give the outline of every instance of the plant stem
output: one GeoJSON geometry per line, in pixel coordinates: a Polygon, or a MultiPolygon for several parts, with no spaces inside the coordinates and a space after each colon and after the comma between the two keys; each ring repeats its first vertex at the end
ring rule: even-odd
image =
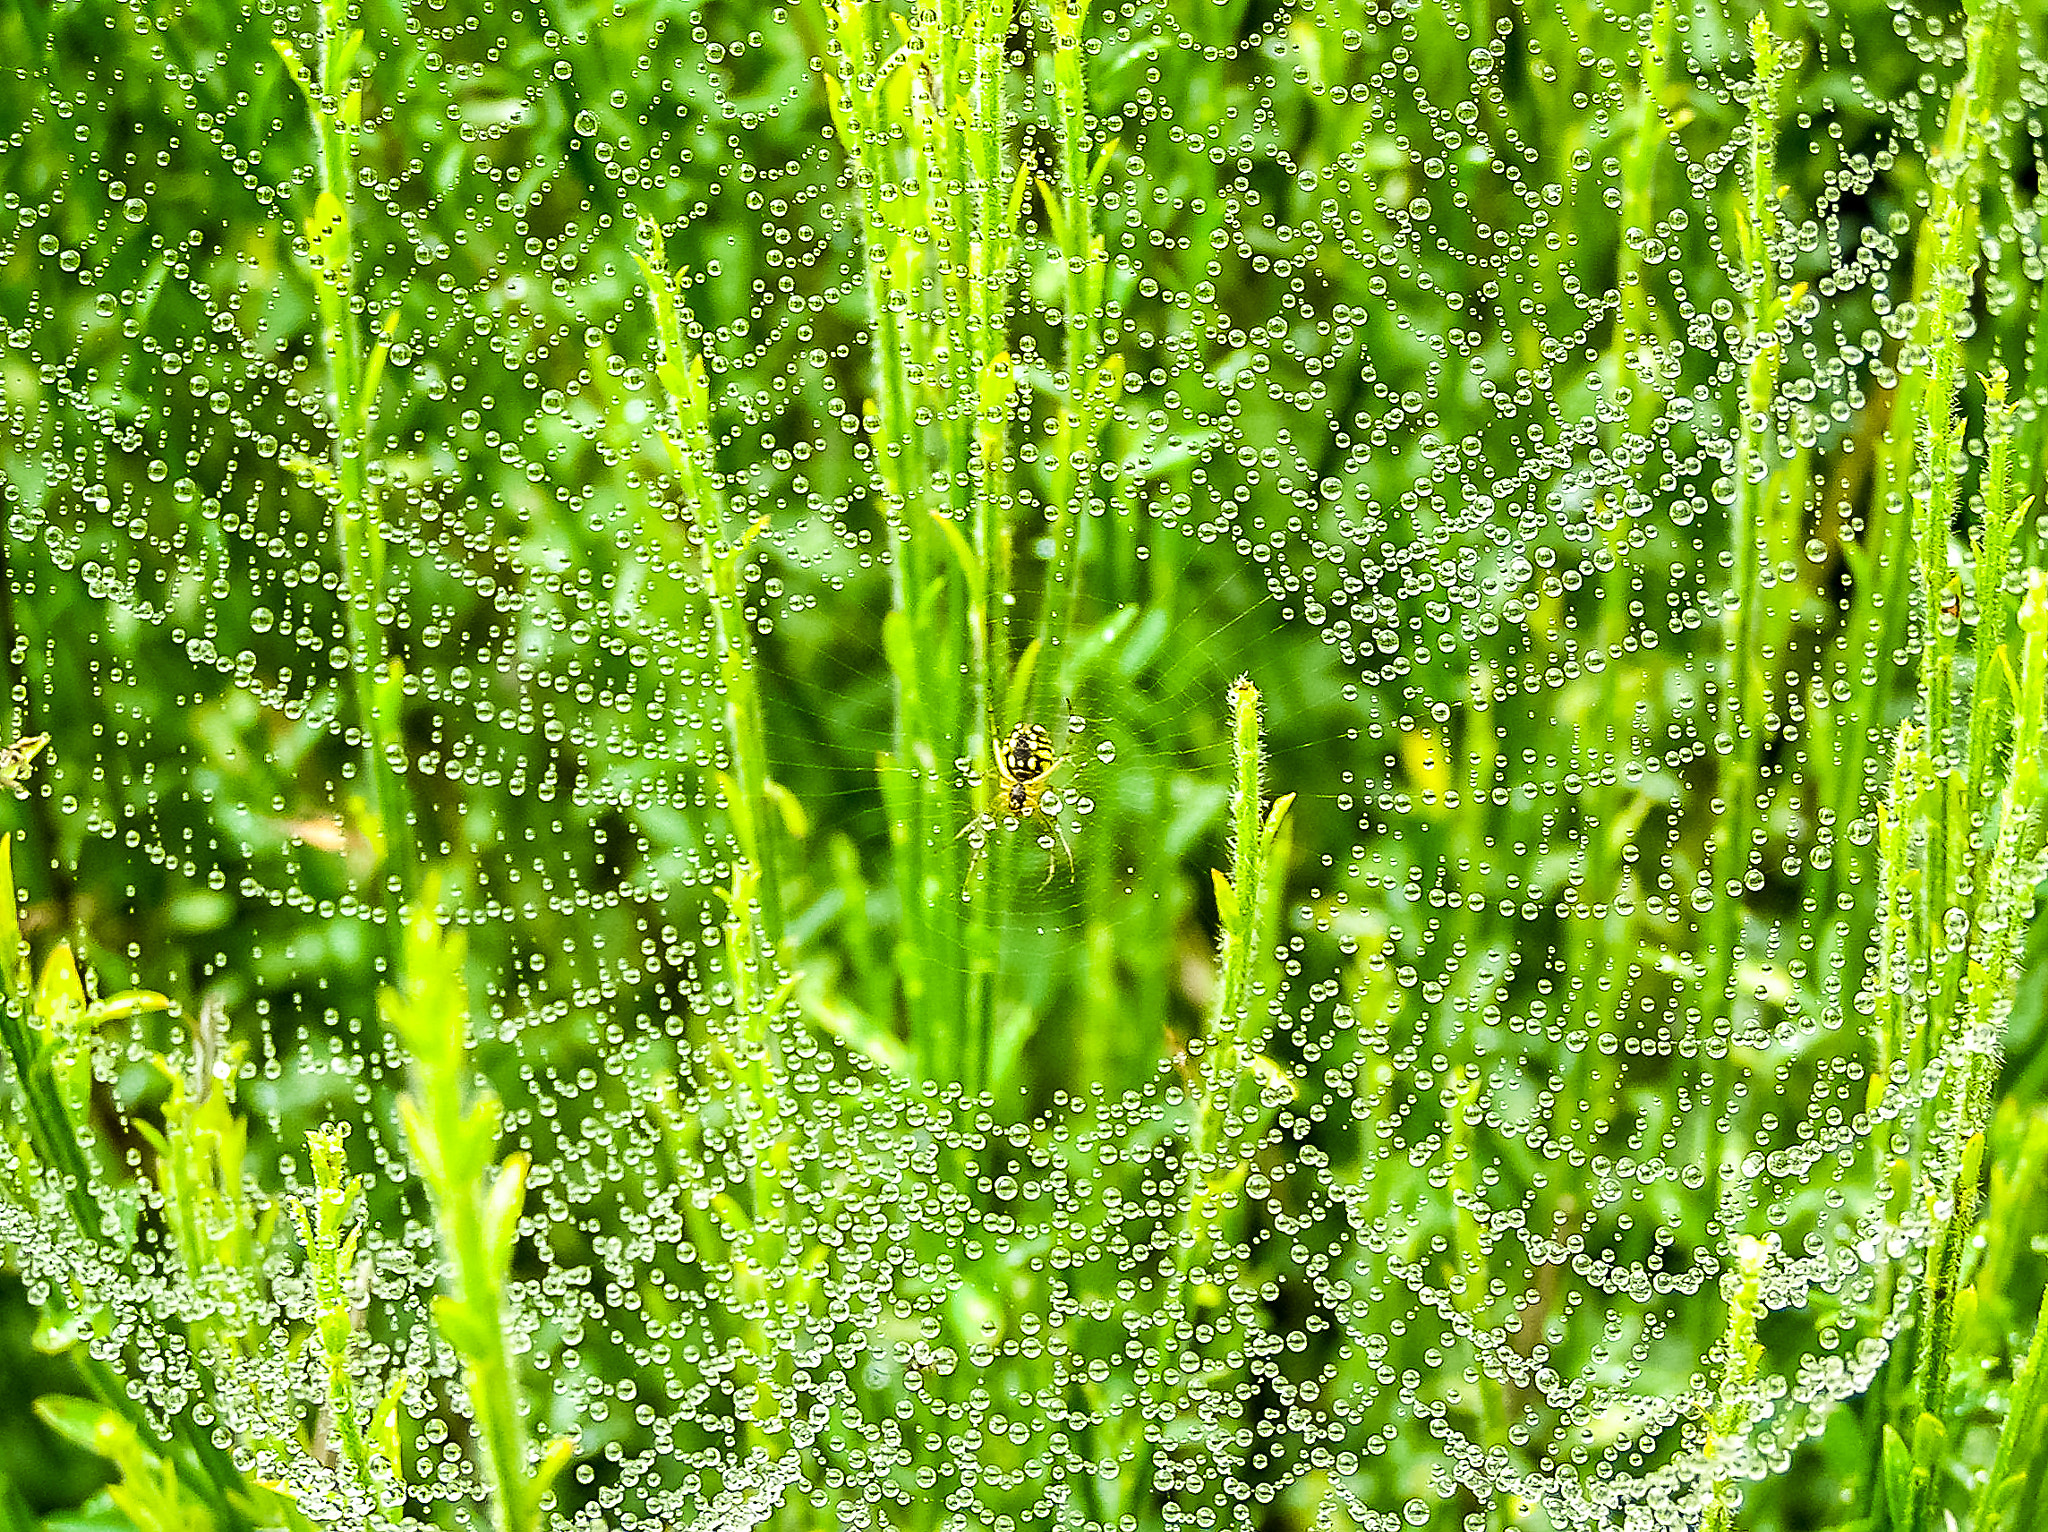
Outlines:
{"type": "Polygon", "coordinates": [[[681,328],[682,300],[678,285],[666,266],[659,227],[643,228],[643,251],[635,253],[648,286],[660,356],[657,373],[672,408],[675,432],[661,432],[677,481],[692,514],[691,536],[712,614],[728,745],[735,769],[723,792],[743,861],[756,870],[763,924],[770,944],[780,946],[784,932],[784,905],[779,868],[776,798],[780,793],[768,770],[765,722],[759,695],[756,662],[743,594],[748,549],[767,523],[765,515],[743,529],[735,529],[716,461],[710,426],[710,401],[703,358],[689,347],[681,328]]]}
{"type": "MultiPolygon", "coordinates": [[[[1774,331],[1782,316],[1775,275],[1776,212],[1773,155],[1782,80],[1797,60],[1760,16],[1750,27],[1755,95],[1750,107],[1745,206],[1738,225],[1747,269],[1746,309],[1749,351],[1733,467],[1730,533],[1733,572],[1727,642],[1729,684],[1721,724],[1731,752],[1723,758],[1719,794],[1722,817],[1714,845],[1714,908],[1706,945],[1701,1014],[1709,1036],[1721,1033],[1732,1009],[1731,982],[1739,960],[1752,836],[1758,810],[1769,696],[1762,651],[1763,586],[1761,553],[1775,492],[1766,465],[1781,348],[1774,331]]],[[[1727,1102],[1727,1080],[1716,1093],[1716,1112],[1727,1102]]]]}
{"type": "Polygon", "coordinates": [[[1739,1139],[1727,1117],[1735,1099],[1735,1061],[1724,1043],[1734,1008],[1733,984],[1740,963],[1753,836],[1759,813],[1770,692],[1764,671],[1762,550],[1771,529],[1765,523],[1776,513],[1776,483],[1766,466],[1782,347],[1776,333],[1784,308],[1776,287],[1776,196],[1773,157],[1783,79],[1796,64],[1796,50],[1775,36],[1762,16],[1749,29],[1755,77],[1749,115],[1749,152],[1738,229],[1747,272],[1745,303],[1749,350],[1733,470],[1730,514],[1731,606],[1727,628],[1728,687],[1720,726],[1730,752],[1722,758],[1718,795],[1721,815],[1712,850],[1713,903],[1703,950],[1700,1020],[1708,1054],[1709,1104],[1697,1117],[1695,1152],[1707,1176],[1706,1207],[1720,1209],[1723,1169],[1739,1139]]]}
{"type": "MultiPolygon", "coordinates": [[[[45,1171],[60,1178],[77,1233],[112,1259],[120,1259],[99,1194],[105,1179],[95,1174],[83,1148],[82,1130],[89,1133],[83,1078],[68,1086],[58,1078],[68,1030],[87,1024],[85,992],[67,946],[44,970],[40,984],[32,976],[29,950],[20,930],[9,835],[0,836],[0,1039],[13,1066],[30,1148],[45,1171]]],[[[194,1489],[228,1532],[246,1532],[252,1522],[244,1510],[249,1485],[231,1457],[189,1411],[171,1417],[166,1432],[189,1456],[180,1466],[192,1476],[194,1489]]],[[[131,1393],[127,1380],[85,1344],[72,1347],[76,1365],[96,1398],[134,1430],[139,1441],[158,1457],[169,1457],[172,1448],[131,1393]]],[[[221,1396],[208,1359],[191,1341],[186,1323],[173,1313],[159,1315],[164,1339],[187,1351],[205,1398],[221,1396]]],[[[74,1283],[73,1301],[86,1308],[93,1298],[74,1283]]],[[[73,1071],[90,1064],[72,1048],[73,1071]]],[[[88,1316],[104,1332],[104,1316],[88,1316]]],[[[103,1010],[124,998],[118,996],[100,1004],[103,1010]]]]}
{"type": "MultiPolygon", "coordinates": [[[[1914,453],[1921,448],[1930,410],[1954,408],[1929,398],[1930,359],[1954,342],[1955,291],[1969,286],[1978,258],[1977,186],[1989,144],[1987,98],[1995,100],[2010,16],[2002,0],[1990,0],[1991,16],[1974,18],[1965,34],[1969,64],[1950,102],[1942,146],[1931,158],[1932,205],[1918,232],[1912,294],[1918,321],[1904,347],[1901,375],[1890,400],[1891,425],[1877,454],[1870,490],[1871,511],[1860,544],[1843,547],[1854,585],[1830,691],[1844,702],[1828,700],[1813,707],[1815,757],[1835,764],[1825,787],[1825,822],[1840,830],[1863,813],[1869,757],[1886,732],[1885,715],[1893,701],[1894,658],[1905,646],[1918,519],[1906,513],[1919,505],[1910,482],[1914,453]],[[1850,715],[1846,727],[1837,718],[1845,708],[1850,715]]],[[[1815,906],[1827,923],[1831,947],[1823,960],[1841,962],[1846,994],[1860,989],[1868,915],[1858,908],[1845,919],[1837,904],[1845,881],[1855,883],[1854,851],[1841,850],[1829,860],[1815,906]]]]}
{"type": "MultiPolygon", "coordinates": [[[[2019,609],[2020,663],[1976,676],[1978,688],[2011,687],[2010,757],[1993,815],[1978,834],[1957,772],[1930,743],[1953,723],[1954,704],[1939,686],[1940,662],[1953,657],[1934,646],[1921,682],[1928,747],[1907,735],[1885,824],[1886,940],[1880,952],[1880,981],[1889,983],[1909,954],[1928,978],[1897,1021],[1898,1001],[1883,998],[1877,1018],[1881,1058],[1899,1048],[1909,1064],[1904,1082],[1940,1081],[1913,1110],[1912,1159],[1891,1200],[1917,1194],[1932,1232],[1917,1296],[1915,1357],[1909,1389],[1894,1365],[1884,1394],[1889,1414],[1876,1478],[1892,1519],[1904,1532],[1919,1532],[1937,1519],[1953,1449],[1948,1407],[1963,1264],[1975,1223],[1998,1051],[2019,968],[2043,838],[2043,742],[2048,739],[2048,577],[2035,570],[2019,609]],[[1915,831],[1924,856],[1923,880],[1901,910],[1892,889],[1903,887],[1911,838],[1891,828],[1891,816],[1915,831]],[[1982,890],[1971,919],[1958,923],[1948,918],[1955,888],[1982,890]],[[1942,881],[1932,875],[1937,849],[1942,859],[1942,881]],[[1938,694],[1948,711],[1934,712],[1938,694]]],[[[2001,506],[1978,542],[1996,552],[2001,506]]],[[[1919,566],[1924,601],[1930,572],[1924,560],[1919,566]]],[[[1938,509],[1922,513],[1926,533],[1938,509]]],[[[1993,707],[1980,696],[1971,711],[1993,707]]]]}
{"type": "MultiPolygon", "coordinates": [[[[1712,1464],[1723,1442],[1740,1442],[1745,1437],[1751,1409],[1751,1396],[1764,1352],[1756,1337],[1756,1323],[1761,1311],[1761,1282],[1770,1254],[1770,1245],[1747,1236],[1737,1239],[1735,1267],[1729,1292],[1721,1374],[1709,1420],[1703,1455],[1712,1464]]],[[[1724,1475],[1717,1473],[1711,1492],[1705,1524],[1706,1532],[1728,1532],[1733,1510],[1724,1475]]]]}
{"type": "MultiPolygon", "coordinates": [[[[966,757],[984,766],[975,812],[986,817],[995,807],[994,783],[985,767],[1003,734],[1002,692],[1010,672],[1013,492],[1010,473],[1014,378],[1007,337],[1025,179],[1005,164],[1010,115],[1003,86],[1006,67],[1003,48],[1014,19],[1014,0],[969,0],[950,72],[957,96],[947,123],[957,125],[973,228],[962,265],[967,314],[955,387],[971,405],[971,501],[969,516],[974,556],[967,581],[968,683],[971,715],[966,732],[966,757]]],[[[967,1085],[978,1091],[987,1081],[1001,971],[1000,920],[1009,903],[1011,859],[1004,844],[984,858],[984,876],[968,909],[967,1085]]]]}
{"type": "MultiPolygon", "coordinates": [[[[1248,1167],[1247,1154],[1262,1116],[1265,1090],[1282,1079],[1277,1066],[1260,1054],[1267,1012],[1255,1004],[1278,919],[1280,873],[1284,873],[1292,793],[1264,809],[1260,695],[1247,676],[1237,679],[1230,694],[1236,787],[1232,802],[1231,876],[1213,872],[1220,924],[1217,997],[1199,1051],[1179,1226],[1173,1246],[1172,1280],[1160,1314],[1154,1390],[1177,1371],[1177,1353],[1203,1304],[1222,1285],[1213,1280],[1196,1289],[1192,1279],[1222,1249],[1223,1216],[1248,1167]]],[[[1150,1420],[1168,1419],[1174,1411],[1161,1394],[1146,1412],[1150,1420]]]]}
{"type": "Polygon", "coordinates": [[[897,694],[894,748],[881,762],[895,850],[899,966],[915,1064],[922,1076],[979,1091],[986,1082],[1002,958],[999,917],[1009,895],[1009,849],[1000,835],[978,846],[962,890],[960,830],[995,807],[992,762],[1010,670],[1012,495],[1010,429],[1015,385],[1007,335],[1025,181],[1007,169],[1006,47],[1015,0],[946,0],[916,7],[893,52],[892,11],[882,0],[842,0],[836,5],[827,94],[858,183],[877,393],[869,418],[878,496],[891,530],[892,606],[883,634],[897,694]],[[979,800],[966,818],[952,770],[961,759],[981,767],[979,800]]]}
{"type": "Polygon", "coordinates": [[[1078,558],[1080,524],[1092,500],[1100,453],[1100,436],[1122,387],[1122,361],[1104,356],[1106,246],[1096,230],[1097,193],[1115,145],[1094,151],[1082,55],[1082,32],[1089,0],[1047,0],[1054,40],[1053,88],[1059,135],[1059,185],[1057,191],[1040,183],[1063,267],[1062,308],[1066,339],[1066,389],[1053,451],[1058,465],[1052,484],[1051,555],[1045,573],[1037,632],[1037,666],[1025,711],[1030,718],[1040,716],[1064,678],[1061,663],[1076,608],[1080,577],[1078,558]]]}
{"type": "Polygon", "coordinates": [[[348,84],[360,51],[363,33],[347,31],[347,0],[321,0],[322,37],[313,74],[309,76],[294,50],[281,40],[275,44],[307,101],[316,136],[321,187],[313,215],[305,221],[306,257],[320,311],[335,440],[331,485],[343,575],[352,687],[365,742],[365,788],[370,823],[381,842],[382,899],[395,956],[402,913],[415,898],[418,882],[413,809],[403,775],[405,756],[401,712],[403,667],[389,653],[384,575],[385,543],[369,469],[374,453],[375,398],[388,347],[388,334],[364,355],[358,325],[352,220],[355,201],[354,153],[361,122],[361,90],[348,84]]]}
{"type": "Polygon", "coordinates": [[[340,1438],[343,1454],[366,1501],[379,1510],[379,1520],[388,1522],[389,1510],[371,1463],[370,1446],[362,1431],[348,1355],[354,1323],[346,1288],[354,1267],[361,1230],[351,1222],[361,1198],[357,1182],[348,1174],[345,1144],[347,1124],[338,1124],[309,1133],[308,1144],[315,1180],[314,1191],[291,1207],[307,1256],[317,1309],[315,1327],[327,1374],[329,1415],[340,1438]]]}
{"type": "Polygon", "coordinates": [[[474,1088],[466,1036],[469,1016],[462,940],[442,934],[429,906],[408,915],[402,987],[383,992],[383,1021],[411,1058],[411,1090],[398,1104],[415,1163],[427,1187],[446,1270],[443,1291],[433,1302],[435,1323],[461,1359],[486,1485],[493,1532],[538,1532],[544,1524],[543,1502],[554,1479],[575,1451],[573,1438],[557,1438],[529,1470],[517,1372],[507,1327],[506,1291],[523,1205],[528,1156],[519,1151],[494,1164],[503,1108],[495,1094],[474,1088]]]}
{"type": "Polygon", "coordinates": [[[923,259],[914,242],[900,233],[886,199],[897,187],[888,164],[901,126],[885,116],[884,78],[902,66],[894,55],[885,59],[887,8],[877,0],[838,0],[832,11],[836,57],[826,80],[835,126],[851,160],[860,196],[863,251],[877,394],[866,414],[878,496],[890,534],[891,606],[882,634],[895,690],[893,749],[879,762],[890,817],[898,913],[897,961],[914,1065],[922,1078],[956,1078],[963,1006],[946,1004],[949,973],[937,959],[949,927],[957,924],[955,889],[941,889],[956,863],[947,817],[952,757],[936,746],[931,707],[944,670],[930,629],[946,577],[944,566],[934,569],[932,539],[939,535],[923,469],[906,329],[923,259]]]}
{"type": "Polygon", "coordinates": [[[2040,1419],[2048,1373],[2048,1294],[2044,1294],[2026,1353],[2017,1370],[1989,1472],[1981,1483],[1970,1525],[1974,1532],[1996,1532],[2038,1524],[2024,1516],[2030,1505],[2041,1502],[2043,1449],[2040,1419]],[[2021,1464],[2032,1471],[2014,1472],[2021,1464]],[[2006,1512],[2017,1512],[2008,1520],[2006,1512]]]}

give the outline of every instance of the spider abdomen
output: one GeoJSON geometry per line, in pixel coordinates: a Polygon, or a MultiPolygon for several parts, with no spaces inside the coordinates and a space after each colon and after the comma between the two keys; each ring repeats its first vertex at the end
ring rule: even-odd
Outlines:
{"type": "Polygon", "coordinates": [[[1050,737],[1042,726],[1035,724],[1023,724],[1014,729],[1005,745],[1007,774],[1016,785],[1045,776],[1054,764],[1055,758],[1050,737]]]}

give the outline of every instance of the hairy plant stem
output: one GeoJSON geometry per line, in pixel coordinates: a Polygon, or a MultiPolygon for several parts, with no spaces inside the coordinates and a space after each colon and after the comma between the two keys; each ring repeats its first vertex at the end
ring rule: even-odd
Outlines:
{"type": "Polygon", "coordinates": [[[773,1029],[797,982],[779,973],[759,925],[758,874],[744,863],[735,872],[724,931],[724,966],[731,989],[731,1006],[716,1008],[710,1016],[710,1063],[722,1078],[709,1085],[734,1118],[747,1166],[747,1207],[722,1192],[712,1200],[712,1213],[721,1229],[712,1248],[722,1249],[735,1294],[746,1311],[774,1314],[774,1325],[745,1324],[736,1336],[746,1353],[742,1415],[747,1443],[770,1458],[781,1458],[793,1448],[788,1422],[799,1372],[787,1346],[775,1344],[774,1329],[809,1318],[819,1294],[818,1273],[827,1253],[824,1246],[805,1249],[802,1222],[791,1215],[802,1199],[791,1194],[799,1172],[798,1123],[789,1110],[785,1063],[773,1029]]]}
{"type": "MultiPolygon", "coordinates": [[[[1149,1420],[1170,1419],[1177,1407],[1162,1391],[1203,1312],[1221,1304],[1221,1274],[1206,1271],[1210,1262],[1227,1258],[1223,1226],[1268,1113],[1268,1091],[1292,1089],[1284,1072],[1261,1052],[1270,1015],[1269,967],[1290,843],[1291,793],[1265,807],[1263,800],[1264,765],[1259,692],[1246,676],[1230,688],[1231,734],[1235,779],[1231,810],[1231,875],[1212,870],[1220,926],[1216,998],[1196,1054],[1192,1048],[1188,1067],[1194,1074],[1182,1197],[1165,1302],[1160,1311],[1149,1420]]],[[[1149,1471],[1155,1454],[1148,1445],[1140,1462],[1149,1471]]]]}
{"type": "Polygon", "coordinates": [[[1723,1443],[1743,1443],[1753,1408],[1752,1396],[1764,1352],[1757,1339],[1757,1322],[1762,1312],[1761,1284],[1770,1259],[1771,1245],[1745,1235],[1738,1237],[1732,1269],[1723,1282],[1727,1292],[1727,1309],[1719,1379],[1708,1415],[1703,1454],[1712,1476],[1704,1532],[1729,1532],[1734,1503],[1728,1487],[1728,1476],[1719,1466],[1723,1443]]]}

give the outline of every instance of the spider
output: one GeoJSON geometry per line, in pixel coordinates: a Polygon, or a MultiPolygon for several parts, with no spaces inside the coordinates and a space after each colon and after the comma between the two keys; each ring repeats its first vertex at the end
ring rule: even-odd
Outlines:
{"type": "MultiPolygon", "coordinates": [[[[972,852],[966,875],[970,883],[989,835],[1004,827],[1013,828],[1035,819],[1047,827],[1065,853],[1071,875],[1073,865],[1072,850],[1057,822],[1058,796],[1047,791],[1051,779],[1070,764],[1068,757],[1057,754],[1047,729],[1036,723],[1019,723],[1000,744],[995,759],[1000,791],[998,810],[975,817],[956,837],[972,835],[972,852]]],[[[1057,859],[1044,835],[1039,842],[1048,846],[1048,871],[1040,889],[1049,885],[1057,868],[1057,859]]]]}

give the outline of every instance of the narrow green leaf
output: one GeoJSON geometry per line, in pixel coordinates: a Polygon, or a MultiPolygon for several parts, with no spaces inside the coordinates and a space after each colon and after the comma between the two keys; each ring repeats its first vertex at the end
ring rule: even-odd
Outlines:
{"type": "Polygon", "coordinates": [[[776,808],[786,833],[793,841],[804,841],[809,835],[809,819],[799,800],[784,784],[768,778],[763,784],[764,792],[776,808]]]}
{"type": "Polygon", "coordinates": [[[530,1161],[525,1152],[514,1152],[500,1165],[492,1181],[483,1212],[483,1218],[488,1258],[493,1269],[501,1274],[509,1271],[524,1199],[525,1183],[530,1161]]]}
{"type": "Polygon", "coordinates": [[[1894,1525],[1903,1526],[1908,1524],[1912,1503],[1912,1455],[1904,1440],[1893,1426],[1887,1424],[1883,1429],[1880,1470],[1883,1482],[1886,1506],[1894,1525]]]}
{"type": "Polygon", "coordinates": [[[86,1451],[101,1455],[110,1444],[111,1434],[118,1429],[118,1422],[110,1410],[92,1400],[62,1395],[45,1395],[35,1401],[34,1409],[38,1417],[56,1433],[86,1451]]]}
{"type": "Polygon", "coordinates": [[[959,523],[953,518],[934,508],[930,514],[931,521],[939,529],[955,560],[970,593],[970,600],[979,604],[983,593],[983,582],[980,562],[969,545],[959,523]]]}
{"type": "Polygon", "coordinates": [[[130,1019],[135,1016],[169,1010],[171,1003],[169,998],[157,992],[146,990],[126,990],[91,1005],[84,1011],[87,1029],[94,1029],[104,1022],[130,1019]]]}
{"type": "Polygon", "coordinates": [[[1236,927],[1240,918],[1240,911],[1236,893],[1228,877],[1220,869],[1211,869],[1211,875],[1219,912],[1219,920],[1227,933],[1236,927]]]}
{"type": "Polygon", "coordinates": [[[372,1416],[367,1435],[372,1446],[390,1467],[394,1476],[402,1485],[405,1481],[401,1427],[403,1402],[409,1382],[409,1375],[401,1373],[394,1377],[372,1416]]]}
{"type": "Polygon", "coordinates": [[[1269,807],[1261,833],[1261,854],[1263,859],[1268,856],[1281,832],[1296,795],[1290,792],[1279,797],[1269,807]]]}
{"type": "Polygon", "coordinates": [[[0,985],[9,1001],[20,1002],[27,986],[29,955],[19,927],[18,897],[11,868],[12,832],[0,836],[0,985]]]}
{"type": "Polygon", "coordinates": [[[431,1308],[436,1327],[457,1353],[467,1360],[481,1360],[491,1357],[495,1349],[494,1327],[488,1318],[481,1316],[449,1294],[441,1293],[434,1296],[431,1308]]]}
{"type": "Polygon", "coordinates": [[[330,87],[337,87],[346,82],[354,71],[356,62],[364,41],[364,32],[357,28],[339,40],[332,53],[328,81],[330,87]]]}
{"type": "Polygon", "coordinates": [[[1023,720],[1022,713],[1032,694],[1032,687],[1040,655],[1041,641],[1034,638],[1021,653],[1014,667],[1005,696],[1005,717],[997,722],[1005,729],[1023,720]]]}
{"type": "Polygon", "coordinates": [[[294,46],[287,40],[280,38],[272,38],[273,46],[283,62],[289,76],[312,105],[315,101],[315,92],[302,60],[294,46]]]}
{"type": "Polygon", "coordinates": [[[563,1435],[554,1439],[545,1447],[535,1468],[532,1482],[536,1505],[546,1497],[557,1477],[573,1461],[578,1449],[577,1438],[563,1435]]]}

